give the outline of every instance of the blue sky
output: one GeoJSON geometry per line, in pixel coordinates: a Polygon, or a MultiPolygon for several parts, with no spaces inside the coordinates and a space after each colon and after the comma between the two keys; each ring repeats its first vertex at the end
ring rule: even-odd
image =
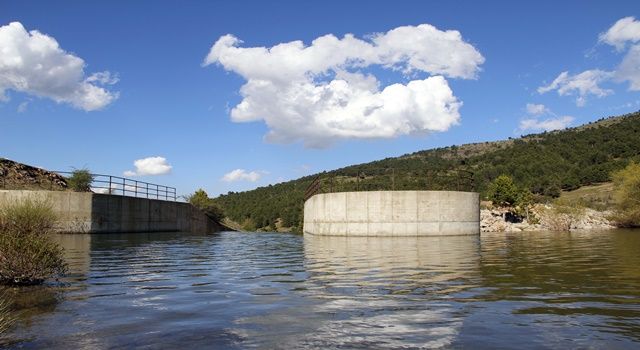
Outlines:
{"type": "Polygon", "coordinates": [[[177,187],[180,194],[202,187],[212,195],[249,189],[322,171],[441,146],[501,139],[583,123],[640,109],[640,22],[631,17],[640,17],[639,1],[434,2],[420,1],[383,2],[303,1],[164,2],[0,1],[0,53],[0,93],[0,156],[49,169],[68,170],[72,167],[87,167],[94,172],[128,176],[177,187]],[[289,50],[296,39],[318,50],[301,56],[290,50],[278,55],[247,49],[280,45],[289,50]],[[48,57],[27,44],[36,40],[34,30],[56,41],[58,48],[47,46],[48,57]],[[344,91],[341,101],[323,100],[312,106],[308,99],[321,90],[337,96],[344,91]],[[221,45],[214,55],[209,53],[213,45],[227,33],[243,42],[221,45]],[[47,80],[34,70],[38,65],[66,75],[47,80]],[[331,34],[342,46],[312,45],[313,40],[331,34]],[[251,104],[250,112],[231,112],[245,99],[251,104]],[[375,83],[361,88],[360,84],[369,76],[375,83]],[[329,84],[338,81],[346,84],[346,90],[329,84]],[[397,83],[395,93],[385,89],[397,83]],[[401,112],[389,106],[398,102],[401,112]],[[27,64],[16,68],[16,59],[27,64]],[[360,44],[368,50],[351,49],[360,44]],[[351,32],[353,41],[343,40],[351,32]]]}

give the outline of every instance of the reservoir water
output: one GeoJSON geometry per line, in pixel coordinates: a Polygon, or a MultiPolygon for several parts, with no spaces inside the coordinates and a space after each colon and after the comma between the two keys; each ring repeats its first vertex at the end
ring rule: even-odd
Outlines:
{"type": "Polygon", "coordinates": [[[272,348],[289,349],[312,348],[446,348],[493,349],[504,348],[533,349],[545,348],[640,349],[640,231],[617,230],[600,232],[484,234],[480,237],[374,238],[314,237],[285,234],[228,232],[212,235],[175,234],[69,235],[55,237],[64,245],[71,271],[63,280],[43,286],[3,290],[3,297],[12,300],[14,311],[20,311],[19,321],[7,337],[11,342],[6,347],[30,349],[207,348],[272,348]]]}

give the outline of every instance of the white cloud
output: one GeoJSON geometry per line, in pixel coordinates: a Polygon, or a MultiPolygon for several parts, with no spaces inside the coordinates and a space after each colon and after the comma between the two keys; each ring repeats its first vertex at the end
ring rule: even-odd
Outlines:
{"type": "Polygon", "coordinates": [[[236,169],[231,171],[223,176],[222,181],[228,182],[243,181],[255,182],[261,178],[264,172],[260,172],[254,171],[249,172],[244,169],[236,169]]]}
{"type": "Polygon", "coordinates": [[[622,51],[628,42],[634,43],[640,41],[640,21],[636,21],[635,17],[626,17],[617,21],[613,26],[609,28],[607,32],[600,34],[599,41],[615,47],[618,51],[622,51]]]}
{"type": "Polygon", "coordinates": [[[617,81],[630,81],[629,90],[636,91],[640,91],[640,45],[633,45],[629,50],[618,67],[615,73],[615,77],[617,81]]]}
{"type": "Polygon", "coordinates": [[[545,106],[541,104],[537,104],[527,103],[526,108],[527,113],[531,115],[539,115],[544,114],[548,112],[548,110],[545,106]]]}
{"type": "Polygon", "coordinates": [[[172,169],[172,165],[168,164],[166,158],[158,156],[154,157],[151,157],[140,159],[134,161],[135,171],[128,170],[124,172],[124,176],[133,176],[156,175],[160,175],[169,174],[172,169]]]}
{"type": "Polygon", "coordinates": [[[550,85],[537,88],[540,94],[555,90],[562,96],[567,95],[577,95],[575,103],[579,106],[585,106],[587,95],[594,95],[598,97],[602,97],[613,94],[613,90],[601,88],[599,84],[609,81],[620,82],[629,81],[629,91],[640,91],[640,44],[634,44],[640,42],[640,22],[633,17],[626,17],[619,20],[605,32],[599,35],[599,42],[614,46],[618,52],[622,52],[630,45],[621,63],[613,71],[606,71],[598,69],[587,70],[579,74],[571,76],[566,71],[561,73],[550,85]]]}
{"type": "Polygon", "coordinates": [[[615,73],[596,69],[594,70],[588,70],[575,75],[570,75],[567,71],[563,72],[549,85],[537,88],[538,93],[543,94],[550,91],[557,90],[558,95],[562,96],[569,95],[577,95],[576,102],[577,106],[584,106],[587,95],[593,95],[599,97],[603,97],[612,94],[613,90],[600,88],[599,84],[611,79],[615,73]]]}
{"type": "Polygon", "coordinates": [[[25,102],[22,102],[18,105],[17,110],[18,113],[23,113],[27,111],[28,106],[28,102],[27,101],[23,101],[25,102]]]}
{"type": "Polygon", "coordinates": [[[564,129],[568,127],[573,122],[574,118],[570,116],[562,116],[560,117],[555,117],[542,120],[535,118],[524,119],[520,121],[520,125],[519,127],[521,131],[548,131],[564,129]]]}
{"type": "Polygon", "coordinates": [[[85,62],[80,58],[63,50],[55,39],[51,37],[34,30],[27,32],[20,22],[13,22],[0,28],[0,94],[0,101],[8,101],[7,90],[13,90],[41,97],[49,98],[59,103],[68,103],[77,108],[87,111],[97,110],[103,108],[118,98],[118,93],[109,91],[102,86],[117,83],[117,78],[112,77],[109,72],[101,72],[85,77],[85,62]]]}
{"type": "Polygon", "coordinates": [[[240,90],[243,100],[231,110],[231,119],[236,122],[264,121],[270,130],[266,137],[268,141],[284,143],[302,140],[306,146],[324,147],[339,139],[356,138],[387,138],[403,135],[445,130],[459,122],[459,108],[462,104],[453,94],[444,76],[456,78],[475,79],[485,58],[473,47],[464,41],[458,31],[441,31],[430,25],[398,27],[386,33],[374,34],[369,41],[359,39],[350,34],[340,38],[330,34],[317,38],[307,47],[300,41],[283,43],[270,47],[238,47],[242,42],[232,35],[221,36],[214,44],[202,65],[217,64],[244,77],[247,81],[240,90]],[[381,88],[377,77],[360,71],[372,65],[403,72],[408,77],[422,72],[433,76],[424,79],[394,84],[381,88]]]}

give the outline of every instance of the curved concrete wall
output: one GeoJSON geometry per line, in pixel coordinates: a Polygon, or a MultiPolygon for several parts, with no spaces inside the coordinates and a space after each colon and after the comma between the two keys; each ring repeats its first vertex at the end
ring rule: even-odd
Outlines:
{"type": "Polygon", "coordinates": [[[480,228],[479,194],[474,192],[442,191],[373,191],[371,192],[347,192],[320,194],[314,196],[305,202],[303,230],[305,234],[340,236],[431,236],[454,235],[479,235],[480,228]]]}

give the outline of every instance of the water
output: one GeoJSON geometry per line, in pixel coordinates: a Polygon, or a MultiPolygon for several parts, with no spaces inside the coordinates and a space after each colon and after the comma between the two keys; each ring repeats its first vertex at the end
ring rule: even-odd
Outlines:
{"type": "Polygon", "coordinates": [[[66,249],[72,272],[64,280],[44,286],[8,290],[5,295],[21,310],[20,322],[9,335],[11,348],[89,349],[120,348],[350,348],[551,348],[640,349],[640,231],[617,230],[606,232],[485,234],[481,237],[380,238],[305,237],[286,234],[223,233],[216,235],[163,234],[79,235],[57,237],[66,249]]]}

